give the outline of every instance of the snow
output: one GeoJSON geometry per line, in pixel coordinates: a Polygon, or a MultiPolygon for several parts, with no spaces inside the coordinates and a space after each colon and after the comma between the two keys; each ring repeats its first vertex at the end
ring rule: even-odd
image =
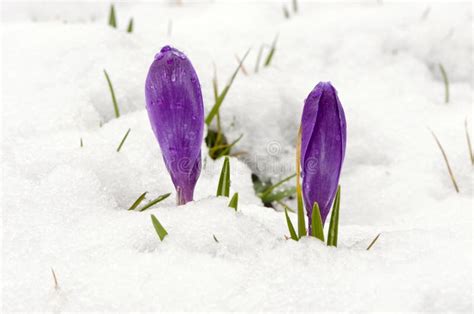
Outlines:
{"type": "Polygon", "coordinates": [[[465,118],[474,138],[472,108],[472,3],[346,3],[300,2],[300,12],[287,20],[282,12],[283,1],[253,3],[230,1],[184,1],[180,7],[172,1],[116,4],[119,30],[107,27],[108,2],[3,3],[2,19],[2,311],[352,311],[472,311],[472,219],[473,167],[470,163],[464,129],[465,118]],[[176,208],[175,195],[146,115],[144,104],[144,79],[156,52],[167,43],[187,53],[200,78],[206,111],[213,105],[212,79],[215,62],[221,90],[237,65],[234,54],[242,57],[249,47],[253,48],[244,64],[250,75],[239,74],[222,107],[223,130],[230,141],[244,134],[236,149],[248,154],[231,160],[231,193],[239,191],[239,211],[227,207],[229,199],[215,196],[222,160],[211,160],[203,143],[204,168],[197,185],[194,202],[176,208]],[[276,180],[294,172],[295,139],[304,99],[317,82],[330,80],[338,90],[347,117],[348,143],[341,181],[342,191],[338,249],[327,247],[316,239],[286,240],[287,230],[283,212],[262,206],[252,189],[251,172],[276,180]],[[252,73],[260,44],[270,45],[277,33],[279,37],[271,66],[252,73]],[[150,199],[172,191],[172,196],[143,213],[125,210],[146,190],[150,199]],[[430,129],[434,131],[443,145],[460,188],[456,194],[430,129]],[[103,70],[110,74],[122,116],[116,120],[103,70]],[[170,234],[160,243],[150,220],[150,214],[155,214],[170,234]],[[444,86],[437,64],[445,66],[450,82],[451,101],[444,105],[444,86]],[[132,35],[124,31],[129,18],[134,17],[135,29],[132,35]],[[119,154],[115,150],[129,127],[131,132],[119,154]],[[382,234],[369,252],[365,249],[378,233],[382,234]],[[59,288],[55,290],[51,267],[57,276],[59,288]],[[167,35],[169,20],[173,22],[171,36],[167,35]]]}

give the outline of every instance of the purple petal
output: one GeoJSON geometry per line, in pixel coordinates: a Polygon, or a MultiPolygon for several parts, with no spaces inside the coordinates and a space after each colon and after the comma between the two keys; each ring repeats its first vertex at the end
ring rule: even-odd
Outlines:
{"type": "MultiPolygon", "coordinates": [[[[324,224],[337,190],[342,165],[345,153],[346,137],[346,124],[344,112],[334,87],[329,83],[320,82],[308,96],[305,102],[301,125],[302,125],[301,152],[302,182],[303,196],[307,214],[310,222],[311,221],[312,209],[314,202],[318,202],[319,207],[323,224],[324,224]]],[[[311,229],[311,224],[309,223],[309,230],[311,229]]]]}
{"type": "Polygon", "coordinates": [[[203,136],[204,116],[203,103],[200,84],[196,73],[189,59],[177,49],[165,45],[156,56],[149,70],[145,86],[146,106],[152,128],[161,148],[163,159],[178,193],[178,203],[183,204],[193,200],[194,187],[200,175],[201,161],[201,145],[203,136]]]}

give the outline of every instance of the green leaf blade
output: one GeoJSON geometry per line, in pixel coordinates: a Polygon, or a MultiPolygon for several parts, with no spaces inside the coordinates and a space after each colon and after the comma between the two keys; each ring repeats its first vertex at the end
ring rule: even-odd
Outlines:
{"type": "Polygon", "coordinates": [[[292,239],[298,242],[299,238],[296,234],[296,232],[291,221],[290,217],[289,217],[287,209],[285,207],[285,213],[287,225],[289,230],[291,239],[292,239]]]}
{"type": "Polygon", "coordinates": [[[319,239],[324,242],[324,235],[322,221],[320,213],[320,209],[318,204],[316,201],[313,206],[311,221],[311,225],[312,229],[311,232],[311,236],[315,237],[319,239]]]}
{"type": "Polygon", "coordinates": [[[216,194],[216,196],[227,196],[228,198],[230,191],[230,165],[229,158],[225,157],[219,180],[218,187],[216,194]]]}
{"type": "Polygon", "coordinates": [[[151,201],[147,204],[138,210],[138,211],[142,212],[150,208],[160,202],[167,198],[171,195],[171,193],[167,193],[162,195],[161,195],[155,199],[151,201]]]}
{"type": "Polygon", "coordinates": [[[330,222],[328,233],[327,244],[328,246],[332,246],[337,247],[338,235],[339,214],[340,200],[341,188],[342,187],[338,186],[333,206],[330,222]]]}
{"type": "Polygon", "coordinates": [[[218,112],[229,90],[243,63],[248,55],[250,51],[250,49],[249,49],[241,60],[237,68],[234,72],[229,82],[224,88],[211,109],[211,110],[205,120],[205,124],[209,126],[215,116],[218,112]]]}
{"type": "Polygon", "coordinates": [[[238,208],[238,199],[239,197],[238,193],[234,193],[234,194],[230,201],[228,206],[235,209],[236,212],[238,208]]]}
{"type": "Polygon", "coordinates": [[[107,81],[109,89],[111,95],[114,108],[115,117],[118,118],[120,117],[120,114],[118,105],[115,94],[113,86],[109,76],[105,69],[103,70],[107,81]]]}
{"type": "Polygon", "coordinates": [[[122,139],[116,151],[119,152],[120,152],[121,149],[131,130],[130,127],[122,139]]]}
{"type": "Polygon", "coordinates": [[[132,17],[129,21],[129,23],[127,29],[127,33],[132,33],[133,31],[133,26],[134,26],[133,22],[134,24],[133,19],[132,17]]]}
{"type": "Polygon", "coordinates": [[[130,206],[128,210],[133,210],[138,207],[139,204],[145,199],[146,195],[149,192],[145,192],[139,196],[134,203],[130,206]]]}
{"type": "Polygon", "coordinates": [[[152,214],[151,217],[152,222],[155,230],[157,234],[160,239],[160,241],[164,241],[163,240],[168,234],[164,227],[161,224],[157,218],[152,214]]]}
{"type": "Polygon", "coordinates": [[[109,15],[108,23],[111,27],[116,28],[117,28],[116,16],[115,12],[115,8],[113,4],[110,6],[109,15]]]}

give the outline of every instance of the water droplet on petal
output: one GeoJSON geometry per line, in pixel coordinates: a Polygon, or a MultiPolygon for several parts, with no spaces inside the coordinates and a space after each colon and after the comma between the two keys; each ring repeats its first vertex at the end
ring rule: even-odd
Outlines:
{"type": "Polygon", "coordinates": [[[176,81],[176,76],[175,72],[172,72],[171,77],[171,81],[174,82],[176,81]]]}

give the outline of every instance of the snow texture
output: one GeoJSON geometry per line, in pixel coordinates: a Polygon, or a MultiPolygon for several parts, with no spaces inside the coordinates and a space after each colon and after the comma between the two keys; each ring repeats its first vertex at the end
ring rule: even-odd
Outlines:
{"type": "MultiPolygon", "coordinates": [[[[107,26],[108,2],[3,2],[2,20],[2,312],[21,311],[370,311],[472,311],[472,218],[473,168],[469,158],[464,127],[465,118],[472,138],[472,104],[472,3],[390,3],[383,1],[336,3],[299,1],[299,13],[291,12],[291,1],[183,1],[181,6],[172,1],[116,3],[118,30],[107,26]],[[236,149],[247,154],[231,160],[231,193],[239,192],[239,211],[227,207],[229,199],[215,196],[222,160],[203,159],[203,171],[197,185],[194,202],[176,208],[174,190],[146,115],[144,99],[144,81],[154,55],[167,43],[186,53],[196,69],[201,83],[206,113],[213,106],[212,79],[215,62],[221,90],[246,50],[252,48],[244,64],[248,74],[239,73],[222,107],[223,130],[230,141],[244,134],[236,149]],[[286,240],[287,230],[283,212],[262,206],[252,189],[251,172],[272,180],[294,173],[295,141],[304,99],[319,81],[331,81],[338,91],[346,113],[348,131],[346,157],[341,176],[342,192],[338,249],[327,247],[317,239],[286,240]],[[146,190],[149,199],[171,191],[174,195],[143,213],[125,210],[146,190]],[[253,73],[259,47],[265,42],[264,58],[277,33],[277,48],[271,65],[253,73]],[[456,193],[430,129],[437,134],[448,156],[461,193],[456,193]],[[110,74],[122,116],[116,120],[103,69],[110,74]],[[150,214],[156,215],[170,234],[160,243],[150,220],[150,214]],[[442,63],[450,79],[450,103],[444,104],[444,86],[438,64],[442,63]],[[132,131],[119,153],[115,150],[129,127],[132,131]],[[125,32],[129,17],[134,17],[135,29],[131,35],[125,32]],[[369,252],[367,246],[378,233],[382,234],[369,252]],[[282,5],[290,9],[291,19],[284,18],[282,5]],[[51,270],[53,268],[59,284],[56,290],[51,270]]],[[[207,156],[207,148],[202,144],[203,156],[207,156]]]]}

